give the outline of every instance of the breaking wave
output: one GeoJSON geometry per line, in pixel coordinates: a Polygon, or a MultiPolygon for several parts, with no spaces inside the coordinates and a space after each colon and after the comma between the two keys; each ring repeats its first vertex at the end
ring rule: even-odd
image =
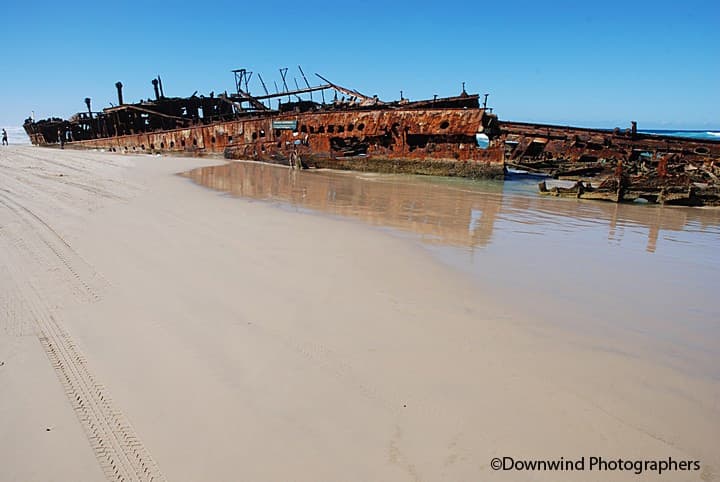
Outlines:
{"type": "Polygon", "coordinates": [[[720,131],[711,131],[689,130],[641,130],[640,132],[651,134],[659,135],[697,139],[701,139],[718,140],[720,137],[720,131]]]}

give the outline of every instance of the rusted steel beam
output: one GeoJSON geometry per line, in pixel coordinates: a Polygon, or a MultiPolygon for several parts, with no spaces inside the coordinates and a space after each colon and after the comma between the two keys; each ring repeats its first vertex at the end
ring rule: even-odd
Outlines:
{"type": "Polygon", "coordinates": [[[328,80],[322,76],[316,73],[315,75],[328,84],[333,89],[350,96],[356,97],[362,101],[366,102],[370,102],[381,103],[377,98],[370,97],[363,94],[355,90],[343,87],[333,83],[328,80]]]}
{"type": "Polygon", "coordinates": [[[133,110],[165,118],[172,119],[177,121],[186,122],[190,120],[185,118],[184,118],[167,114],[143,107],[136,105],[124,105],[118,107],[112,108],[105,110],[108,112],[112,112],[126,110],[133,110]]]}
{"type": "MultiPolygon", "coordinates": [[[[277,98],[286,96],[291,95],[296,95],[330,89],[333,87],[330,84],[298,89],[274,94],[269,94],[258,96],[251,96],[257,100],[263,100],[277,98]]],[[[242,100],[247,100],[244,96],[242,100]]]]}
{"type": "Polygon", "coordinates": [[[257,98],[252,96],[239,88],[238,92],[238,96],[234,96],[234,98],[249,102],[253,107],[261,111],[268,110],[267,106],[261,103],[257,98]]]}

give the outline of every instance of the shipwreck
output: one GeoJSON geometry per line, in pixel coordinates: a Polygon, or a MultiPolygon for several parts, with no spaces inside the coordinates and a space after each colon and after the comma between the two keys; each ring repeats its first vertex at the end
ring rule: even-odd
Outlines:
{"type": "Polygon", "coordinates": [[[280,69],[282,87],[270,92],[260,74],[256,75],[264,93],[251,95],[249,85],[254,73],[244,69],[234,70],[235,92],[184,97],[166,97],[160,76],[151,80],[155,97],[136,103],[125,103],[122,82],[116,82],[117,105],[93,111],[90,97],[85,99],[86,110],[66,119],[25,120],[24,127],[33,144],[128,153],[170,153],[196,155],[217,154],[229,159],[254,160],[295,166],[467,177],[504,178],[508,168],[575,182],[571,187],[548,187],[547,183],[539,183],[542,194],[619,201],[643,199],[649,202],[697,205],[720,205],[720,141],[700,140],[638,133],[635,123],[630,129],[607,130],[501,121],[480,95],[467,93],[463,85],[460,95],[412,101],[400,95],[400,100],[386,101],[337,84],[316,73],[320,83],[312,86],[298,65],[302,85],[293,77],[294,88],[288,87],[288,69],[280,69]]]}

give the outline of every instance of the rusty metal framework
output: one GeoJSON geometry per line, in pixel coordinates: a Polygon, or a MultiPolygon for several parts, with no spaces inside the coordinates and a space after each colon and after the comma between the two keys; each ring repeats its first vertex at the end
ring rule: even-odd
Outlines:
{"type": "Polygon", "coordinates": [[[639,134],[634,123],[631,130],[606,130],[500,121],[487,105],[487,93],[481,105],[478,94],[467,94],[464,84],[458,96],[412,101],[401,96],[397,101],[384,101],[340,85],[316,73],[321,83],[311,86],[301,66],[297,66],[303,85],[293,78],[294,88],[288,87],[288,68],[279,69],[282,88],[274,81],[275,93],[269,92],[263,76],[245,69],[233,70],[235,92],[184,97],[166,97],[160,77],[151,80],[155,98],[135,103],[124,102],[121,82],[116,83],[118,105],[93,112],[90,98],[85,99],[86,109],[67,120],[54,118],[38,121],[27,119],[24,126],[33,144],[103,149],[128,153],[176,152],[196,155],[221,154],[230,159],[246,159],[300,166],[474,177],[504,177],[506,167],[576,181],[572,188],[549,187],[541,182],[540,191],[545,194],[620,201],[641,198],[654,202],[693,204],[720,204],[720,142],[639,134]],[[255,75],[264,93],[259,95],[250,93],[251,80],[255,75]],[[326,103],[326,93],[332,94],[332,100],[326,103]]]}
{"type": "Polygon", "coordinates": [[[501,137],[505,145],[505,162],[507,166],[537,173],[542,173],[554,178],[576,181],[572,187],[549,187],[547,182],[540,183],[540,192],[549,195],[614,201],[634,201],[640,198],[650,202],[693,205],[720,205],[720,142],[640,133],[634,121],[629,129],[606,130],[500,121],[501,137]]]}

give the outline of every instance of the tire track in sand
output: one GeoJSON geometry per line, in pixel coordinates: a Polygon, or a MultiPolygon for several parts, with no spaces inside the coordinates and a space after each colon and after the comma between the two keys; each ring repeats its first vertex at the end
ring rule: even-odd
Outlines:
{"type": "MultiPolygon", "coordinates": [[[[73,289],[73,294],[83,301],[95,302],[101,299],[99,292],[103,288],[109,285],[108,281],[93,269],[70,245],[59,233],[34,212],[11,198],[12,192],[5,189],[0,188],[0,204],[15,214],[17,220],[21,222],[31,230],[31,237],[23,236],[24,232],[14,233],[20,238],[15,240],[16,247],[22,245],[34,260],[50,268],[57,268],[53,265],[59,260],[63,266],[67,281],[73,289]],[[30,247],[33,240],[37,240],[49,250],[49,258],[42,259],[44,250],[30,247]],[[84,280],[91,278],[91,285],[84,280]]],[[[13,236],[8,232],[8,237],[13,236]]]]}
{"type": "Polygon", "coordinates": [[[0,206],[9,217],[3,217],[4,224],[0,230],[0,240],[5,252],[0,258],[3,263],[1,272],[6,275],[4,284],[11,299],[5,309],[11,317],[8,321],[11,331],[24,331],[21,326],[14,326],[21,320],[32,320],[37,335],[87,436],[96,458],[108,480],[120,482],[141,481],[165,481],[164,476],[124,416],[115,406],[106,388],[98,382],[90,370],[87,361],[64,327],[61,318],[48,306],[47,294],[39,283],[42,273],[52,272],[61,275],[54,288],[64,290],[65,295],[81,293],[80,302],[93,302],[101,299],[92,285],[107,283],[54,228],[28,207],[11,191],[0,188],[0,206]],[[86,275],[91,279],[90,284],[85,279],[86,275]]]}
{"type": "Polygon", "coordinates": [[[46,353],[85,432],[98,461],[108,480],[121,482],[138,481],[164,481],[164,477],[126,419],[114,405],[106,388],[98,382],[88,368],[86,360],[62,325],[61,320],[50,312],[42,300],[42,296],[31,282],[27,282],[17,290],[23,293],[29,311],[37,326],[37,336],[46,353]]]}

